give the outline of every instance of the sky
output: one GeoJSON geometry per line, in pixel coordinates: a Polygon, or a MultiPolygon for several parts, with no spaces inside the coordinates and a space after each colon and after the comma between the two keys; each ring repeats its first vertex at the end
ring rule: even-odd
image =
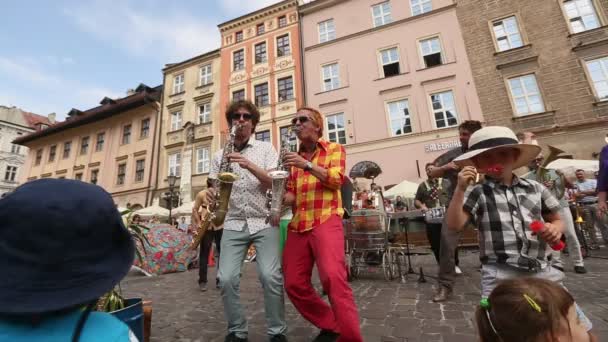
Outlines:
{"type": "Polygon", "coordinates": [[[140,82],[152,87],[162,83],[162,69],[165,64],[178,62],[218,48],[220,43],[218,24],[279,1],[273,0],[176,0],[172,1],[150,0],[22,0],[18,1],[0,0],[0,12],[2,16],[0,23],[0,105],[15,106],[27,111],[43,115],[55,112],[58,119],[63,120],[71,108],[85,110],[95,107],[106,96],[113,98],[125,96],[127,89],[136,87],[140,82]]]}

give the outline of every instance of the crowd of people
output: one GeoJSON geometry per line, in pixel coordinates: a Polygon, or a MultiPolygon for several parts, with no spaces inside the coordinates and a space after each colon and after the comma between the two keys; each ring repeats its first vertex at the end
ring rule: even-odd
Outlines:
{"type": "MultiPolygon", "coordinates": [[[[550,251],[565,237],[579,273],[584,269],[575,252],[564,202],[555,194],[560,180],[551,178],[538,181],[534,175],[542,157],[539,146],[519,142],[515,134],[507,127],[483,127],[477,121],[464,121],[459,128],[461,145],[426,167],[428,178],[418,189],[415,207],[433,213],[428,219],[427,232],[434,256],[439,264],[439,286],[433,301],[447,301],[454,290],[454,277],[457,272],[457,245],[462,230],[469,225],[478,229],[481,267],[481,290],[476,319],[481,341],[593,341],[592,324],[563,285],[564,274],[560,268],[558,251],[550,251]],[[517,176],[513,170],[531,164],[531,173],[523,177],[517,176]]],[[[251,138],[260,119],[258,108],[247,100],[231,103],[225,114],[229,126],[239,125],[234,140],[234,152],[224,155],[221,150],[213,157],[210,178],[218,178],[222,162],[229,162],[238,178],[234,183],[223,226],[211,226],[204,234],[200,249],[200,259],[205,261],[214,240],[220,251],[217,285],[220,291],[227,325],[226,342],[248,341],[247,317],[240,302],[241,267],[251,244],[257,249],[256,265],[263,292],[268,339],[272,342],[288,341],[284,292],[302,316],[321,330],[313,341],[361,342],[360,321],[352,290],[348,283],[344,257],[343,203],[341,188],[344,181],[346,152],[342,145],[323,140],[324,118],[318,110],[306,107],[298,110],[291,123],[301,145],[297,152],[282,151],[284,165],[290,171],[283,203],[292,210],[285,246],[281,254],[278,216],[268,217],[266,190],[273,188],[269,171],[277,167],[279,155],[270,144],[251,138]],[[314,265],[330,303],[324,301],[310,283],[314,265]]],[[[29,182],[0,200],[0,216],[4,218],[0,231],[0,264],[6,275],[0,279],[0,341],[137,341],[128,327],[114,316],[93,311],[94,303],[126,275],[134,258],[134,244],[107,192],[96,186],[73,180],[45,179],[29,182]]],[[[573,197],[589,209],[590,216],[598,221],[606,212],[606,194],[608,190],[608,147],[603,149],[597,187],[578,172],[573,197]]],[[[217,190],[210,182],[207,189],[197,195],[192,215],[193,225],[198,228],[214,205],[217,190]]],[[[200,267],[199,286],[206,291],[207,269],[200,267]]],[[[398,198],[391,210],[407,210],[404,199],[398,198]]]]}

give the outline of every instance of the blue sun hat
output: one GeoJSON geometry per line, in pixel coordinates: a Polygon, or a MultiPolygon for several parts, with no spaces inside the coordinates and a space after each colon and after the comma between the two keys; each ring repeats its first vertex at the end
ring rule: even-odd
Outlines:
{"type": "Polygon", "coordinates": [[[134,260],[135,252],[133,240],[125,227],[109,193],[98,186],[74,180],[56,179],[44,179],[25,183],[0,201],[0,268],[2,272],[0,279],[0,314],[33,314],[55,311],[94,301],[113,288],[128,272],[134,260]]]}

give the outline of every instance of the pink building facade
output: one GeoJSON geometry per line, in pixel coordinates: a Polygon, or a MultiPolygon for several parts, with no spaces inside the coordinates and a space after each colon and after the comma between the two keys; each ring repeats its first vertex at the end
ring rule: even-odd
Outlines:
{"type": "Polygon", "coordinates": [[[347,152],[347,172],[358,161],[370,160],[379,164],[384,171],[377,182],[384,186],[397,184],[403,180],[415,181],[420,177],[425,178],[424,165],[451,148],[459,145],[457,126],[465,120],[482,120],[482,115],[457,17],[455,5],[452,0],[412,0],[379,2],[370,0],[345,1],[335,0],[316,0],[300,7],[304,61],[305,100],[307,105],[318,108],[326,115],[325,138],[345,145],[347,152]]]}

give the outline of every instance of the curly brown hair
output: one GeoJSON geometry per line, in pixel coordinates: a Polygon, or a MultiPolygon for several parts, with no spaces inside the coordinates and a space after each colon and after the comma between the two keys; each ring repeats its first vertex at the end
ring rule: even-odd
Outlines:
{"type": "Polygon", "coordinates": [[[245,109],[252,114],[252,133],[255,132],[255,128],[259,122],[260,116],[259,109],[258,111],[257,106],[248,100],[238,100],[232,102],[228,107],[225,112],[225,117],[229,126],[233,125],[230,115],[240,109],[245,109]]]}

